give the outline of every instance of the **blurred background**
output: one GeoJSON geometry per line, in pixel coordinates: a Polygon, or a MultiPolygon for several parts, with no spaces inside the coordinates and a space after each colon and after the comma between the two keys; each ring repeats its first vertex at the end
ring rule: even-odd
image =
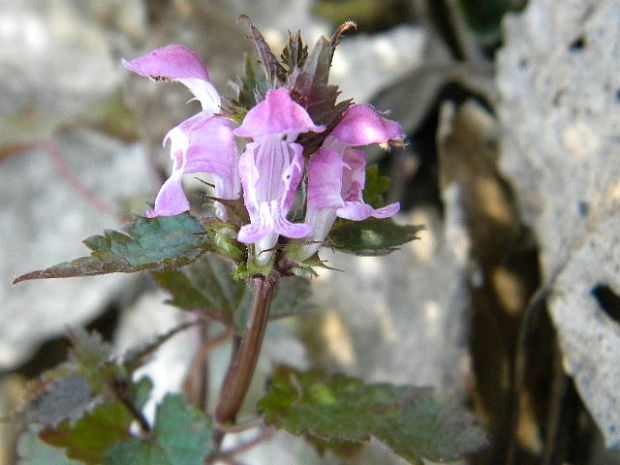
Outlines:
{"type": "MultiPolygon", "coordinates": [[[[313,281],[312,310],[272,324],[250,398],[257,398],[274,363],[343,372],[369,380],[432,386],[457,398],[476,413],[491,436],[490,448],[465,462],[475,464],[618,464],[620,440],[620,250],[620,138],[620,3],[612,0],[415,0],[117,0],[0,0],[0,418],[20,408],[27,382],[66,358],[65,327],[79,325],[99,331],[121,351],[176,325],[186,316],[165,303],[166,297],[146,276],[125,275],[9,284],[17,275],[86,254],[80,240],[109,228],[119,229],[132,213],[142,214],[169,171],[168,151],[160,145],[166,132],[198,109],[182,85],[154,83],[126,72],[121,63],[173,42],[190,47],[202,56],[221,95],[232,94],[229,82],[241,74],[245,55],[254,53],[241,13],[249,15],[276,52],[286,44],[288,30],[301,32],[309,46],[348,19],[357,22],[357,32],[346,34],[335,55],[331,77],[346,98],[374,105],[402,124],[407,134],[406,147],[388,152],[370,149],[367,156],[393,181],[389,200],[402,202],[398,221],[425,225],[419,239],[383,259],[324,253],[331,267],[313,281]]],[[[240,460],[252,464],[401,463],[373,443],[352,459],[319,454],[301,440],[279,432],[271,443],[250,452],[240,460]]],[[[147,369],[159,382],[157,396],[181,386],[197,336],[190,331],[171,340],[147,369]]],[[[19,428],[7,421],[0,423],[0,465],[32,464],[18,457],[19,428]]],[[[214,383],[221,378],[229,348],[216,350],[212,367],[214,383]]]]}

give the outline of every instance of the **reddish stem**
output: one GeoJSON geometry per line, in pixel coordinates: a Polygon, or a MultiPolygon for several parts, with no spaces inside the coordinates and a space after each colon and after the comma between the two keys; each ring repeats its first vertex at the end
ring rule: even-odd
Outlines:
{"type": "Polygon", "coordinates": [[[215,413],[215,419],[217,423],[224,424],[234,422],[245,398],[256,367],[262,344],[268,319],[272,298],[275,292],[277,281],[273,280],[266,281],[263,276],[254,277],[254,299],[246,331],[241,337],[222,387],[221,395],[215,413]]]}

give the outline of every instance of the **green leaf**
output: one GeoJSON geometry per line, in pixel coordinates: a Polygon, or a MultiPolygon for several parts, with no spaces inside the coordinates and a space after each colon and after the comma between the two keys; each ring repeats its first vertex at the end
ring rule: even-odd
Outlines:
{"type": "Polygon", "coordinates": [[[69,361],[65,366],[86,379],[93,390],[95,394],[101,394],[106,391],[108,383],[113,379],[122,378],[126,377],[126,373],[121,366],[114,362],[111,345],[103,340],[101,336],[95,332],[88,332],[81,328],[69,328],[67,335],[72,344],[69,354],[69,361]]]}
{"type": "Polygon", "coordinates": [[[417,238],[416,233],[423,229],[423,226],[403,225],[397,225],[390,219],[377,219],[372,217],[360,222],[345,220],[339,221],[328,236],[328,242],[334,249],[346,253],[363,256],[377,256],[386,255],[396,250],[403,244],[417,238]]]}
{"type": "MultiPolygon", "coordinates": [[[[213,255],[208,255],[179,270],[173,271],[154,272],[152,275],[156,283],[170,292],[171,296],[169,303],[184,310],[201,311],[238,332],[243,332],[246,322],[251,303],[251,293],[248,282],[234,278],[232,267],[229,263],[213,255]]],[[[290,277],[278,289],[270,313],[270,318],[276,318],[294,314],[303,308],[304,301],[309,294],[309,283],[302,278],[290,277]]]]}
{"type": "Polygon", "coordinates": [[[381,175],[377,166],[371,166],[366,169],[366,181],[363,193],[364,201],[375,208],[378,208],[384,205],[383,196],[389,192],[390,184],[390,178],[386,176],[381,175]]]}
{"type": "Polygon", "coordinates": [[[101,405],[74,424],[67,420],[57,428],[44,430],[38,435],[42,440],[53,446],[66,449],[68,457],[90,465],[96,465],[102,462],[109,448],[118,441],[125,440],[130,438],[129,428],[133,419],[124,405],[116,403],[101,405]]]}
{"type": "Polygon", "coordinates": [[[112,358],[112,347],[108,342],[104,341],[99,333],[95,332],[89,332],[82,328],[68,328],[67,335],[72,345],[70,352],[70,358],[77,364],[94,369],[98,368],[103,364],[112,358]]]}
{"type": "Polygon", "coordinates": [[[146,376],[141,377],[140,380],[132,384],[130,388],[130,397],[134,406],[141,411],[144,407],[150,397],[153,387],[153,382],[150,377],[146,376]]]}
{"type": "Polygon", "coordinates": [[[223,100],[223,112],[225,115],[240,126],[248,111],[262,100],[268,89],[267,80],[264,73],[257,73],[253,58],[246,56],[245,61],[245,68],[243,76],[238,79],[234,86],[236,93],[236,97],[223,100]]]}
{"type": "Polygon", "coordinates": [[[38,424],[50,429],[56,429],[63,422],[72,424],[85,418],[96,406],[114,404],[120,398],[127,398],[139,410],[143,407],[150,393],[153,384],[148,377],[143,377],[137,383],[131,380],[133,372],[142,365],[148,354],[177,332],[189,327],[192,323],[186,323],[163,334],[145,347],[128,352],[120,363],[112,356],[110,347],[98,334],[76,329],[70,330],[69,337],[73,345],[69,352],[69,360],[51,370],[45,372],[39,379],[31,381],[28,386],[28,402],[20,416],[29,424],[38,424]]]}
{"type": "Polygon", "coordinates": [[[244,306],[248,306],[250,301],[248,286],[244,281],[238,281],[233,278],[231,265],[218,257],[212,255],[208,255],[179,270],[173,270],[151,273],[156,283],[171,293],[171,299],[169,303],[181,309],[194,311],[199,310],[229,326],[234,325],[235,316],[244,306]]]}
{"type": "Polygon", "coordinates": [[[103,341],[97,333],[90,333],[78,328],[70,328],[67,335],[72,343],[68,361],[44,373],[40,378],[29,383],[28,390],[29,400],[23,412],[23,416],[27,423],[40,425],[53,428],[65,421],[76,422],[95,406],[104,402],[110,382],[127,377],[127,371],[113,361],[110,345],[103,341]]]}
{"type": "Polygon", "coordinates": [[[325,441],[356,443],[368,441],[372,436],[388,445],[394,452],[412,463],[422,464],[422,458],[437,461],[453,461],[478,450],[486,444],[485,432],[473,423],[472,418],[454,404],[435,395],[431,389],[387,384],[364,384],[360,380],[340,375],[328,377],[318,372],[303,373],[289,367],[280,367],[275,373],[268,394],[258,402],[258,406],[268,423],[296,435],[303,435],[325,441]]]}
{"type": "Polygon", "coordinates": [[[21,436],[18,443],[18,457],[19,455],[18,465],[82,465],[81,463],[70,459],[67,457],[64,450],[50,446],[39,439],[37,434],[33,432],[28,432],[21,436]]]}
{"type": "Polygon", "coordinates": [[[91,236],[83,242],[91,251],[91,255],[23,275],[14,280],[13,284],[27,280],[98,275],[116,272],[128,273],[151,269],[163,269],[174,266],[181,266],[192,262],[205,252],[208,238],[200,221],[187,213],[174,216],[151,218],[137,217],[125,234],[111,230],[105,231],[104,235],[91,236]]]}
{"type": "Polygon", "coordinates": [[[502,19],[505,14],[511,11],[518,11],[524,7],[527,2],[524,0],[460,0],[458,4],[462,10],[469,26],[483,46],[496,46],[500,42],[502,37],[501,28],[502,19]]]}
{"type": "Polygon", "coordinates": [[[209,418],[203,413],[188,406],[180,395],[174,394],[168,394],[157,409],[155,425],[152,436],[143,440],[134,439],[116,444],[109,452],[104,463],[108,465],[134,465],[138,464],[161,465],[203,465],[207,456],[214,452],[213,439],[213,430],[209,418]]]}

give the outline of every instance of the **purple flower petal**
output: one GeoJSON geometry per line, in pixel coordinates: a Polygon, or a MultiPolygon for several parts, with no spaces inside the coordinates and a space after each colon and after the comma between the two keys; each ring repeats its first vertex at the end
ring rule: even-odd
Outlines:
{"type": "Polygon", "coordinates": [[[343,162],[347,167],[343,173],[342,188],[342,195],[345,201],[363,201],[363,190],[365,186],[365,180],[366,156],[364,152],[347,148],[343,154],[343,162]]]}
{"type": "MultiPolygon", "coordinates": [[[[154,210],[146,214],[150,217],[157,216],[172,216],[188,210],[190,206],[182,188],[182,176],[189,173],[203,172],[212,174],[215,186],[215,195],[220,198],[227,199],[239,198],[240,192],[240,182],[237,171],[237,153],[236,146],[232,132],[232,123],[222,118],[210,116],[205,111],[195,115],[169,131],[164,140],[164,144],[170,142],[170,152],[173,163],[173,170],[170,177],[161,188],[156,200],[154,210]]],[[[218,215],[223,219],[224,211],[218,209],[218,215]]]]}
{"type": "Polygon", "coordinates": [[[400,203],[396,202],[391,204],[374,210],[371,216],[378,218],[387,218],[393,216],[400,211],[400,203]]]}
{"type": "Polygon", "coordinates": [[[176,171],[162,186],[156,199],[154,210],[146,211],[146,216],[150,218],[158,216],[173,216],[189,210],[190,206],[188,201],[183,191],[180,171],[176,171]]]}
{"type": "Polygon", "coordinates": [[[209,81],[209,76],[206,68],[201,60],[196,53],[185,47],[178,45],[171,45],[155,50],[146,55],[130,61],[124,61],[123,63],[126,68],[142,76],[152,78],[158,80],[176,80],[184,78],[193,78],[205,80],[209,81]]]}
{"type": "Polygon", "coordinates": [[[355,221],[361,221],[366,219],[371,216],[374,210],[371,206],[362,202],[352,201],[346,203],[344,207],[340,208],[336,211],[338,217],[339,217],[355,221]]]}
{"type": "Polygon", "coordinates": [[[303,246],[297,258],[303,260],[315,254],[329,233],[337,217],[358,221],[364,220],[371,216],[378,218],[386,218],[392,216],[398,212],[401,205],[397,203],[377,209],[365,203],[362,196],[365,183],[365,175],[366,161],[364,152],[340,146],[341,151],[322,149],[311,159],[308,174],[308,182],[307,205],[305,223],[312,228],[311,242],[303,246]]]}
{"type": "Polygon", "coordinates": [[[215,196],[224,199],[235,199],[240,197],[240,182],[237,170],[238,157],[236,145],[232,131],[234,123],[223,118],[209,116],[204,112],[191,117],[169,132],[165,140],[171,140],[172,150],[181,150],[185,156],[183,174],[188,174],[202,172],[212,174],[215,186],[215,196]]]}
{"type": "Polygon", "coordinates": [[[239,231],[237,239],[241,242],[248,244],[256,243],[267,236],[272,230],[270,227],[270,225],[264,222],[257,223],[255,222],[242,226],[239,231]]]}
{"type": "Polygon", "coordinates": [[[310,132],[323,132],[326,127],[315,125],[305,109],[291,99],[286,89],[277,89],[268,92],[264,101],[258,104],[247,113],[241,126],[234,131],[237,136],[257,139],[262,137],[274,135],[285,136],[290,141],[294,141],[299,133],[310,132]]]}
{"type": "Polygon", "coordinates": [[[310,232],[310,227],[304,224],[292,224],[286,217],[292,205],[295,192],[303,175],[303,149],[300,145],[282,140],[276,136],[262,138],[259,142],[247,143],[246,149],[239,162],[239,169],[244,195],[244,200],[252,224],[243,226],[239,231],[238,240],[245,243],[256,243],[257,258],[259,262],[267,260],[271,255],[260,253],[274,247],[279,235],[292,238],[306,237],[310,232]]]}
{"type": "Polygon", "coordinates": [[[335,138],[348,146],[355,147],[386,142],[390,140],[396,140],[403,139],[404,133],[400,124],[394,121],[384,118],[370,105],[354,105],[345,111],[342,119],[330,134],[330,136],[335,138]]]}
{"type": "Polygon", "coordinates": [[[310,226],[303,223],[293,223],[289,221],[284,217],[280,215],[275,218],[275,231],[281,235],[285,237],[297,239],[303,238],[307,236],[312,232],[312,228],[310,226]]]}
{"type": "Polygon", "coordinates": [[[342,197],[342,188],[343,170],[345,166],[341,155],[335,151],[327,150],[320,150],[311,159],[308,173],[307,210],[319,210],[323,208],[338,208],[344,205],[342,197]]]}
{"type": "Polygon", "coordinates": [[[344,169],[342,184],[343,182],[342,194],[345,205],[337,210],[337,215],[342,218],[358,221],[364,220],[371,216],[378,218],[385,218],[393,215],[399,211],[399,204],[397,203],[376,210],[371,206],[365,203],[363,199],[363,190],[365,186],[365,178],[366,160],[364,152],[358,150],[348,149],[344,152],[343,160],[349,169],[344,169]]]}
{"type": "Polygon", "coordinates": [[[171,45],[153,51],[146,55],[130,61],[122,61],[125,67],[139,75],[157,80],[171,80],[180,82],[190,89],[190,90],[201,103],[204,110],[213,114],[219,111],[220,103],[219,95],[210,81],[207,69],[196,53],[185,47],[178,45],[171,45]]]}

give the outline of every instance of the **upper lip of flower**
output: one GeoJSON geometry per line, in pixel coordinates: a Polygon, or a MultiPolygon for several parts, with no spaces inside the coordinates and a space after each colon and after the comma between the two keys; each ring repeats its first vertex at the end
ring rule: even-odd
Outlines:
{"type": "Polygon", "coordinates": [[[294,102],[286,89],[276,89],[268,92],[265,100],[257,105],[248,112],[240,126],[233,131],[236,136],[257,139],[266,136],[281,136],[292,142],[296,139],[299,134],[307,132],[323,132],[326,126],[316,125],[302,106],[294,102]]]}
{"type": "Polygon", "coordinates": [[[196,53],[185,47],[178,45],[170,45],[153,51],[146,55],[130,61],[123,60],[123,65],[128,69],[136,74],[156,80],[177,81],[185,85],[201,103],[203,110],[211,114],[218,112],[220,107],[220,96],[210,80],[207,69],[196,53]]]}

